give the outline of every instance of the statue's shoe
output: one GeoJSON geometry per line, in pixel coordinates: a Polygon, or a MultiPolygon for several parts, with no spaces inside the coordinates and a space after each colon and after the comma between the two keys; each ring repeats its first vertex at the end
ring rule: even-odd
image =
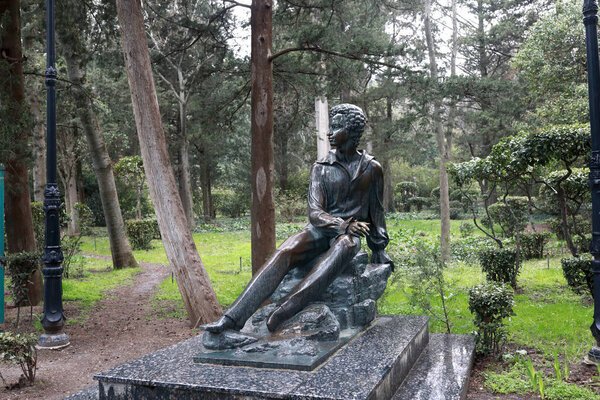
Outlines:
{"type": "Polygon", "coordinates": [[[226,315],[223,315],[221,318],[214,322],[207,324],[198,326],[199,329],[213,333],[220,333],[225,330],[230,329],[237,330],[235,321],[226,315]]]}
{"type": "Polygon", "coordinates": [[[291,317],[296,313],[286,308],[287,301],[281,305],[274,310],[267,320],[266,325],[269,331],[273,332],[285,321],[291,317]]]}

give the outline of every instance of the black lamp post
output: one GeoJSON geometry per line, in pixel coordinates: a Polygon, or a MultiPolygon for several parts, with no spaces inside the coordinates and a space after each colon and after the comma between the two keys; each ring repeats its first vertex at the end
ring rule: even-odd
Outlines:
{"type": "Polygon", "coordinates": [[[592,152],[589,167],[590,167],[589,184],[591,190],[592,200],[592,241],[589,249],[593,256],[592,267],[594,283],[594,321],[590,328],[597,345],[588,352],[588,358],[595,363],[600,363],[600,86],[600,73],[598,47],[597,28],[598,16],[597,18],[598,6],[596,0],[585,0],[583,8],[583,20],[586,31],[586,39],[590,119],[592,152]]]}
{"type": "Polygon", "coordinates": [[[65,323],[62,301],[62,266],[63,256],[60,244],[60,230],[59,219],[61,203],[57,180],[56,120],[56,112],[55,89],[57,73],[55,65],[54,4],[54,0],[47,0],[47,64],[45,74],[45,81],[47,93],[47,121],[46,128],[47,150],[47,183],[44,193],[45,233],[45,246],[42,259],[44,263],[43,273],[44,277],[44,308],[41,322],[44,330],[38,341],[38,347],[45,348],[59,348],[67,346],[69,342],[68,336],[62,331],[65,323]]]}

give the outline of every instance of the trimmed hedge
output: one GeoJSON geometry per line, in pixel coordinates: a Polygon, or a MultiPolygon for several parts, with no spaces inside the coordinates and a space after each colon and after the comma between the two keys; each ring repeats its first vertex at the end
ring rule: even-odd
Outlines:
{"type": "Polygon", "coordinates": [[[530,233],[522,233],[520,236],[520,241],[522,256],[525,260],[543,258],[545,245],[549,242],[550,236],[550,232],[532,232],[530,233]]]}
{"type": "Polygon", "coordinates": [[[586,255],[579,258],[571,257],[561,259],[561,264],[564,276],[569,287],[577,294],[582,294],[589,293],[593,298],[593,282],[592,263],[591,265],[592,258],[590,255],[586,255]]]}
{"type": "Polygon", "coordinates": [[[487,353],[499,354],[502,345],[506,339],[506,329],[503,322],[503,319],[513,314],[514,298],[513,292],[508,285],[489,282],[488,283],[477,285],[469,289],[469,309],[474,316],[474,323],[477,328],[476,339],[476,351],[480,354],[489,354],[487,353]]]}
{"type": "Polygon", "coordinates": [[[516,287],[517,277],[519,273],[519,263],[517,263],[517,259],[516,250],[512,248],[504,248],[500,249],[494,248],[483,248],[479,253],[479,261],[483,272],[485,273],[488,280],[499,283],[505,283],[509,284],[514,288],[516,287]]]}

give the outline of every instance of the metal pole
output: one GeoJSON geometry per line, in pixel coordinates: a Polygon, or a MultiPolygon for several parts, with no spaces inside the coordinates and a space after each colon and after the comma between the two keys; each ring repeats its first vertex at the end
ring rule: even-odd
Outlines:
{"type": "Polygon", "coordinates": [[[592,334],[596,341],[596,345],[588,353],[589,360],[600,364],[600,86],[600,73],[598,49],[597,26],[598,19],[597,15],[598,7],[596,0],[585,0],[583,7],[583,22],[585,26],[587,55],[589,101],[590,115],[591,139],[592,152],[589,165],[590,169],[589,182],[592,198],[592,241],[590,245],[590,251],[593,256],[592,266],[594,285],[594,321],[590,328],[592,334]]]}
{"type": "Polygon", "coordinates": [[[4,299],[5,269],[4,239],[4,170],[4,166],[0,163],[0,324],[4,324],[4,308],[5,304],[4,299]]]}
{"type": "Polygon", "coordinates": [[[46,128],[47,150],[47,183],[44,193],[45,233],[45,246],[42,259],[44,263],[43,273],[44,277],[44,309],[41,321],[44,331],[38,341],[38,347],[55,349],[67,346],[69,342],[68,336],[62,331],[65,323],[62,300],[62,266],[63,256],[60,244],[60,230],[59,219],[61,202],[57,181],[56,119],[56,111],[55,90],[57,73],[55,65],[54,4],[54,0],[47,0],[47,64],[45,74],[45,79],[47,94],[47,121],[46,128]]]}

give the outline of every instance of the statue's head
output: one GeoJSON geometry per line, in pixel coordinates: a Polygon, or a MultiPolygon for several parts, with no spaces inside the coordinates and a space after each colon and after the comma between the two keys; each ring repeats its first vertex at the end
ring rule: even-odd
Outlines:
{"type": "Polygon", "coordinates": [[[331,108],[329,113],[330,127],[332,131],[338,128],[342,125],[349,139],[354,147],[357,147],[367,122],[364,113],[360,107],[350,104],[340,104],[331,108]]]}

